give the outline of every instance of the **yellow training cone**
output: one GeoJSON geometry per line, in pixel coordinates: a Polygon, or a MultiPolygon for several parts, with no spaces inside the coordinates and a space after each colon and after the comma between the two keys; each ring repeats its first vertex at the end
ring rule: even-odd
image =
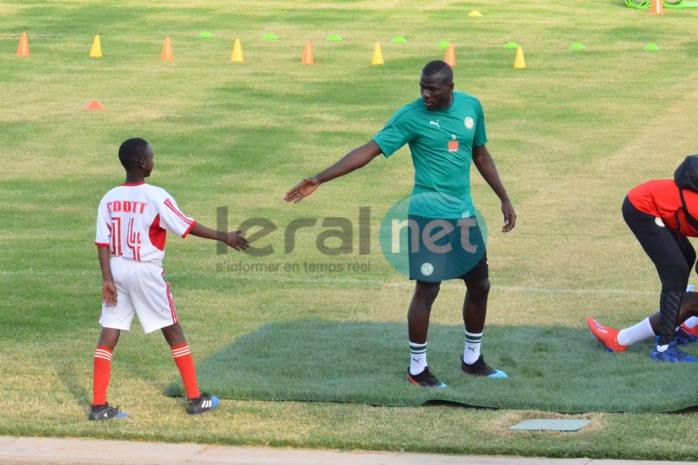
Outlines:
{"type": "Polygon", "coordinates": [[[242,62],[244,61],[241,47],[240,39],[236,39],[234,45],[233,51],[231,57],[231,61],[234,62],[242,62]]]}
{"type": "Polygon", "coordinates": [[[374,48],[372,60],[371,65],[382,65],[385,63],[384,62],[380,46],[378,42],[376,42],[374,46],[374,48]]]}
{"type": "Polygon", "coordinates": [[[520,45],[517,49],[514,65],[515,70],[516,69],[526,69],[526,65],[522,47],[520,45]]]}
{"type": "Polygon", "coordinates": [[[100,36],[96,35],[94,38],[90,53],[89,52],[89,57],[92,58],[102,58],[102,54],[100,36]]]}

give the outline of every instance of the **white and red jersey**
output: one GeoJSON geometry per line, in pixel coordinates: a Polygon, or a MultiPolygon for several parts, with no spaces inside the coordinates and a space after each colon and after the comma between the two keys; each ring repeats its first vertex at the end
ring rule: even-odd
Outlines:
{"type": "Polygon", "coordinates": [[[97,221],[97,230],[95,244],[99,247],[109,247],[112,255],[143,262],[149,262],[162,266],[166,240],[166,230],[185,238],[197,222],[183,214],[179,209],[175,200],[164,189],[144,183],[123,184],[110,190],[100,202],[97,221]]]}

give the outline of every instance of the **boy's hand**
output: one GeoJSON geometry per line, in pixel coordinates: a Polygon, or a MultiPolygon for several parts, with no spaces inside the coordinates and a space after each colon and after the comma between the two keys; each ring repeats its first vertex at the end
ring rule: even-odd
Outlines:
{"type": "Polygon", "coordinates": [[[113,307],[117,305],[117,292],[113,281],[104,281],[103,284],[103,303],[108,307],[113,307]]]}
{"type": "Polygon", "coordinates": [[[314,177],[309,178],[304,178],[303,181],[287,192],[284,198],[285,202],[292,202],[296,203],[300,201],[314,192],[320,186],[320,182],[314,177]]]}
{"type": "Polygon", "coordinates": [[[244,250],[248,248],[248,243],[247,239],[243,236],[243,232],[240,230],[232,232],[228,232],[225,242],[228,246],[235,249],[239,251],[244,250]]]}

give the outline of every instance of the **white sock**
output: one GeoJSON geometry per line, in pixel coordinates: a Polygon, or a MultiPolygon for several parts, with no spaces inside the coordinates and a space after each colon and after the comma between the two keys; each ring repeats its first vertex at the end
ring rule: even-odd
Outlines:
{"type": "Polygon", "coordinates": [[[465,345],[463,359],[466,364],[471,364],[475,363],[480,356],[480,352],[482,337],[483,333],[471,333],[466,330],[465,333],[465,345]]]}
{"type": "Polygon", "coordinates": [[[657,352],[663,353],[664,352],[668,349],[669,345],[657,345],[656,348],[657,352]]]}
{"type": "Polygon", "coordinates": [[[618,344],[625,346],[633,345],[634,343],[656,336],[652,328],[648,317],[643,320],[639,323],[631,327],[620,330],[617,337],[618,344]]]}
{"type": "Polygon", "coordinates": [[[426,353],[427,343],[421,344],[414,343],[410,341],[409,343],[410,349],[410,374],[417,375],[421,373],[427,366],[427,355],[426,353]]]}
{"type": "Polygon", "coordinates": [[[684,323],[685,326],[689,328],[692,328],[698,326],[698,317],[693,316],[693,317],[688,318],[684,323]]]}

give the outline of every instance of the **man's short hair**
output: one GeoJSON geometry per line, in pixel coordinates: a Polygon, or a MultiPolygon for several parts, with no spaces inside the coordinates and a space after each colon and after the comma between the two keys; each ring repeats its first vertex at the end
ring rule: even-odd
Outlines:
{"type": "Polygon", "coordinates": [[[430,62],[423,68],[422,73],[424,76],[435,77],[440,76],[452,83],[453,78],[453,72],[451,66],[443,60],[435,60],[430,62]]]}
{"type": "Polygon", "coordinates": [[[119,158],[121,163],[125,169],[131,169],[142,159],[146,157],[146,149],[149,144],[144,139],[138,138],[132,138],[122,143],[119,149],[119,158]]]}

